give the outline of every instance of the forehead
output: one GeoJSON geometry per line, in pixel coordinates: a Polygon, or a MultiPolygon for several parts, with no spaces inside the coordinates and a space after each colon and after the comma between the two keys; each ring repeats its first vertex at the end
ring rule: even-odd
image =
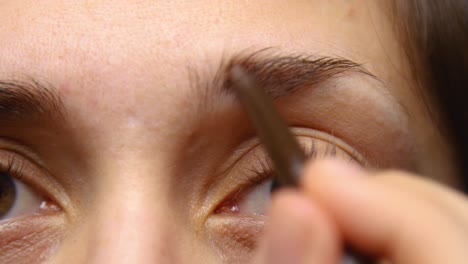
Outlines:
{"type": "Polygon", "coordinates": [[[378,32],[380,38],[386,37],[388,29],[382,19],[381,9],[372,1],[284,1],[280,0],[248,1],[94,1],[50,1],[2,1],[0,11],[1,15],[0,31],[3,36],[0,46],[2,51],[8,51],[6,57],[15,64],[36,65],[40,68],[46,69],[58,63],[63,70],[63,64],[81,65],[90,67],[96,63],[113,65],[133,63],[138,64],[150,63],[163,59],[167,63],[177,63],[181,60],[207,60],[214,56],[237,50],[259,47],[286,47],[293,50],[321,53],[333,52],[337,55],[357,57],[366,56],[367,61],[380,54],[382,49],[374,32],[378,32]]]}
{"type": "Polygon", "coordinates": [[[0,41],[0,78],[29,76],[50,83],[65,95],[79,93],[79,96],[65,96],[68,105],[95,110],[98,105],[104,110],[112,111],[117,105],[136,111],[135,105],[142,105],[142,98],[158,98],[162,109],[150,105],[156,113],[165,113],[169,102],[187,103],[180,99],[190,91],[188,68],[210,73],[217,67],[222,59],[246,50],[255,50],[270,47],[292,53],[296,52],[347,58],[363,64],[372,72],[386,81],[391,81],[390,65],[398,65],[398,61],[392,62],[382,56],[395,53],[395,45],[381,45],[395,42],[382,8],[373,1],[294,1],[272,0],[249,1],[59,1],[1,1],[0,6],[0,33],[3,37],[0,41]]]}
{"type": "Polygon", "coordinates": [[[410,123],[415,130],[424,133],[433,124],[425,118],[426,112],[419,93],[413,89],[416,83],[407,63],[405,53],[396,35],[389,1],[357,0],[292,0],[222,1],[202,0],[196,1],[176,0],[172,1],[144,0],[136,1],[84,0],[69,1],[63,0],[0,0],[0,79],[31,77],[42,82],[50,84],[57,89],[72,117],[91,127],[94,133],[106,132],[133,136],[127,131],[136,131],[141,125],[157,121],[155,127],[160,132],[177,123],[183,129],[185,125],[173,121],[189,116],[191,102],[196,98],[188,96],[193,92],[190,81],[189,68],[212,76],[223,60],[239,53],[271,47],[290,54],[303,53],[321,56],[341,57],[357,62],[379,78],[385,85],[378,88],[398,99],[399,103],[418,122],[410,123]]]}

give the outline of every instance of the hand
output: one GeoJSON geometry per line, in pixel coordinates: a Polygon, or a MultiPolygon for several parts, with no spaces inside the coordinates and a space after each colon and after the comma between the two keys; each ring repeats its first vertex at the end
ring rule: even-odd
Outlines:
{"type": "Polygon", "coordinates": [[[342,250],[344,243],[363,253],[395,264],[468,263],[468,199],[464,195],[446,187],[419,176],[399,171],[392,171],[372,173],[342,162],[332,161],[322,161],[309,164],[306,168],[301,190],[283,190],[274,195],[271,210],[272,222],[258,253],[257,263],[315,263],[324,264],[339,263],[343,254],[342,250]]]}

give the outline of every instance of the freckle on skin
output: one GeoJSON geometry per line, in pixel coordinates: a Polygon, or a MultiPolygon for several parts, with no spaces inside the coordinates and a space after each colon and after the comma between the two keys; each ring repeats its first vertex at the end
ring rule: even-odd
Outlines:
{"type": "Polygon", "coordinates": [[[350,8],[347,13],[347,17],[350,19],[352,19],[356,16],[356,12],[354,8],[350,8]]]}

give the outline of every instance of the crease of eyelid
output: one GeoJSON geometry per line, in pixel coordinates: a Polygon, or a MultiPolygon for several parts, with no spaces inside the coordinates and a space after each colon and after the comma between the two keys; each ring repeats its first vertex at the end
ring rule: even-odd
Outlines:
{"type": "Polygon", "coordinates": [[[19,175],[14,175],[14,176],[28,185],[32,185],[33,189],[45,194],[62,209],[68,208],[67,212],[73,216],[72,204],[62,185],[57,182],[41,160],[33,152],[23,145],[13,140],[0,137],[0,158],[5,159],[2,162],[2,168],[10,161],[7,159],[16,159],[15,163],[20,162],[22,167],[20,172],[18,171],[19,175]],[[38,176],[25,175],[24,166],[25,166],[34,174],[38,176]],[[26,166],[24,162],[27,162],[26,166]]]}
{"type": "MultiPolygon", "coordinates": [[[[342,140],[333,135],[328,135],[324,132],[316,130],[312,131],[304,131],[307,130],[313,130],[309,128],[294,127],[290,127],[290,130],[295,138],[304,137],[308,137],[326,142],[332,145],[336,145],[350,156],[357,162],[366,168],[369,164],[367,160],[363,154],[361,154],[342,140]]],[[[255,136],[252,139],[248,140],[242,145],[237,148],[234,152],[239,152],[243,154],[236,156],[234,153],[234,158],[228,161],[227,166],[219,171],[218,174],[223,175],[228,171],[241,159],[245,156],[249,154],[252,150],[261,145],[260,139],[255,136]]]]}
{"type": "MultiPolygon", "coordinates": [[[[350,157],[353,160],[357,162],[364,167],[369,167],[370,165],[367,159],[364,154],[359,153],[358,151],[347,144],[347,143],[333,135],[327,137],[324,132],[317,131],[314,135],[314,139],[322,140],[323,141],[328,143],[331,145],[338,147],[343,151],[347,153],[350,157]],[[329,137],[333,137],[333,140],[329,140],[332,139],[329,137]]],[[[295,137],[311,137],[310,133],[304,132],[302,128],[297,128],[293,130],[294,132],[295,137]]],[[[313,145],[316,142],[312,142],[313,145]]]]}

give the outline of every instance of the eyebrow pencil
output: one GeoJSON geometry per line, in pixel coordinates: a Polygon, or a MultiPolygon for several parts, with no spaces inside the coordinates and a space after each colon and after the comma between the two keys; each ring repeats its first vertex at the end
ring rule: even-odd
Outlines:
{"type": "MultiPolygon", "coordinates": [[[[276,110],[272,100],[257,84],[254,76],[240,65],[235,65],[230,69],[229,78],[237,93],[239,100],[246,111],[259,137],[275,168],[275,180],[278,187],[286,186],[299,187],[299,178],[301,175],[306,157],[295,138],[289,130],[288,126],[284,120],[276,110]]],[[[377,263],[368,257],[363,255],[346,246],[346,253],[342,260],[342,264],[366,264],[377,263]]]]}

